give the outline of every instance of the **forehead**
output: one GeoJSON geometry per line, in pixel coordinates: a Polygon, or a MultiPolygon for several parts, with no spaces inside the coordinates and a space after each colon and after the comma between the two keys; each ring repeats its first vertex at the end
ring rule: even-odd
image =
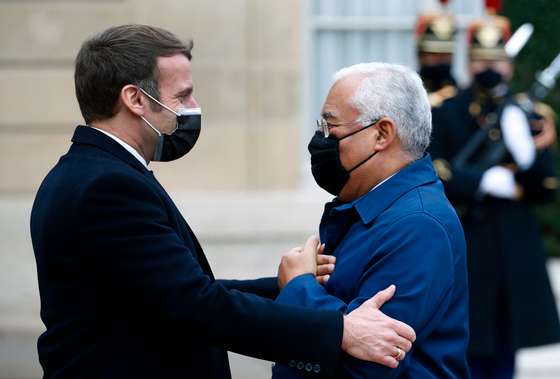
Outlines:
{"type": "Polygon", "coordinates": [[[354,94],[364,77],[359,75],[350,75],[343,78],[334,83],[330,90],[324,103],[322,113],[325,118],[332,118],[342,116],[349,113],[359,113],[350,103],[351,100],[354,94]]]}
{"type": "Polygon", "coordinates": [[[169,57],[158,57],[157,61],[158,77],[159,86],[162,92],[172,91],[184,89],[193,86],[191,63],[185,55],[181,54],[177,54],[169,57]]]}

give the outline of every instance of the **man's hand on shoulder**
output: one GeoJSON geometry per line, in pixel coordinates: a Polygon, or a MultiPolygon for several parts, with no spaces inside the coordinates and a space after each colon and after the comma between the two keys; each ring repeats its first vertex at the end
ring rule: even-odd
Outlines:
{"type": "Polygon", "coordinates": [[[400,361],[404,359],[406,353],[410,351],[412,344],[416,339],[416,335],[413,329],[406,324],[388,317],[380,311],[381,306],[386,302],[391,299],[395,292],[396,287],[392,285],[386,289],[377,293],[374,297],[368,300],[352,312],[344,316],[344,324],[342,348],[346,353],[361,360],[375,362],[391,368],[396,368],[400,361]]]}

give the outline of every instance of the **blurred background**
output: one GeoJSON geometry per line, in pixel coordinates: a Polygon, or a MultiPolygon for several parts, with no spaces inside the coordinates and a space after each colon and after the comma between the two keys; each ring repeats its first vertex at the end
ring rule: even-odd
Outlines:
{"type": "MultiPolygon", "coordinates": [[[[414,27],[418,13],[437,6],[436,0],[227,0],[215,1],[191,0],[0,0],[0,170],[3,174],[0,183],[0,379],[28,379],[42,376],[36,355],[36,339],[42,331],[35,265],[29,235],[29,214],[35,192],[43,177],[69,147],[72,130],[82,121],[74,95],[73,60],[83,39],[109,26],[126,23],[143,23],[164,27],[184,38],[194,38],[193,62],[195,95],[203,109],[203,131],[195,149],[185,158],[173,163],[151,164],[161,182],[166,187],[201,240],[217,277],[244,278],[275,274],[280,255],[317,230],[324,202],[331,198],[316,188],[310,173],[306,147],[334,72],[339,68],[363,61],[386,61],[416,67],[414,27]]],[[[532,22],[536,32],[516,60],[517,70],[513,86],[518,90],[527,90],[538,70],[544,69],[560,51],[560,5],[557,0],[504,0],[503,14],[509,17],[514,29],[525,22],[532,22]]],[[[560,378],[560,345],[523,351],[519,359],[518,378],[560,378]]],[[[462,85],[467,83],[465,28],[472,19],[484,14],[482,0],[451,0],[449,7],[458,20],[459,36],[454,72],[462,85]]],[[[550,254],[560,256],[560,202],[538,210],[550,254]]],[[[231,354],[233,378],[269,378],[270,363],[231,354]]],[[[560,293],[560,263],[551,258],[549,268],[556,293],[560,293]]],[[[560,89],[553,90],[547,102],[560,112],[560,89]]]]}

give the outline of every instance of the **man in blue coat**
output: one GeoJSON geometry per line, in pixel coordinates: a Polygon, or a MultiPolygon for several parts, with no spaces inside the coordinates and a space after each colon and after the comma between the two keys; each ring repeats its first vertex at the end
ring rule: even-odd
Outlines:
{"type": "MultiPolygon", "coordinates": [[[[392,370],[378,364],[365,363],[346,356],[338,365],[336,378],[445,378],[464,379],[469,377],[466,355],[468,336],[468,300],[465,243],[462,227],[454,210],[445,196],[443,186],[434,172],[429,154],[423,153],[429,144],[431,129],[431,114],[427,94],[418,75],[406,67],[379,63],[357,64],[339,71],[324,104],[319,128],[309,144],[312,173],[318,185],[337,197],[326,205],[320,225],[320,235],[324,251],[336,257],[336,267],[325,286],[320,285],[311,274],[295,278],[284,270],[297,255],[290,251],[284,258],[279,273],[282,289],[277,299],[279,303],[315,309],[340,311],[350,314],[373,294],[392,283],[397,285],[396,295],[383,308],[384,312],[411,325],[418,333],[416,342],[408,355],[397,341],[393,346],[394,356],[402,362],[397,369],[392,370]]],[[[305,372],[293,362],[276,365],[273,371],[275,379],[303,377],[305,372]]]]}
{"type": "MultiPolygon", "coordinates": [[[[415,337],[414,331],[407,326],[382,314],[374,303],[386,301],[391,294],[374,297],[354,315],[344,316],[338,311],[314,311],[277,304],[271,300],[278,293],[277,278],[246,281],[216,281],[196,237],[168,195],[147,167],[149,160],[168,161],[182,157],[193,147],[200,133],[201,113],[194,97],[190,58],[192,43],[186,44],[165,30],[142,25],[125,25],[109,29],[84,42],[76,59],[75,83],[78,102],[87,125],[77,127],[69,150],[45,178],[36,196],[31,216],[31,235],[36,259],[41,300],[41,317],[47,328],[38,341],[39,358],[46,378],[230,378],[226,349],[263,359],[287,362],[294,359],[317,372],[332,373],[343,350],[357,357],[396,366],[397,360],[387,360],[391,350],[375,348],[386,339],[379,337],[383,331],[398,334],[408,348],[415,337]]],[[[300,254],[289,271],[294,277],[306,273],[316,274],[316,256],[300,254]]]]}

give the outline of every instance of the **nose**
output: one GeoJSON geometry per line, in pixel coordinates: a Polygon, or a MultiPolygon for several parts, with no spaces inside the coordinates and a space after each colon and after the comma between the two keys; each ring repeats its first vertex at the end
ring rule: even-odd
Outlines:
{"type": "Polygon", "coordinates": [[[197,101],[194,96],[190,96],[190,97],[186,104],[187,108],[197,108],[199,107],[199,103],[197,101]]]}

